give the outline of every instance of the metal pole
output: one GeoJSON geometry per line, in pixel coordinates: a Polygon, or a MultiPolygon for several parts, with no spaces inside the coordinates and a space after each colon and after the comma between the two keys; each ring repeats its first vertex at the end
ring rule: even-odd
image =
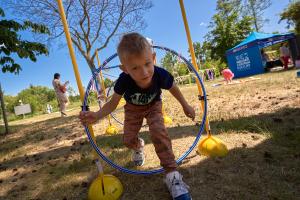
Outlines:
{"type": "Polygon", "coordinates": [[[1,82],[0,85],[0,94],[1,108],[3,113],[3,117],[5,128],[5,134],[8,134],[9,130],[8,129],[8,123],[6,115],[6,111],[4,101],[4,97],[1,86],[1,82]]]}

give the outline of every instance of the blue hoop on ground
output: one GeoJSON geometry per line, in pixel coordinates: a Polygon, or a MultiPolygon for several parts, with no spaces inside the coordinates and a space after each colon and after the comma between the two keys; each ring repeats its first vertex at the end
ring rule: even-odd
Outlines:
{"type": "MultiPolygon", "coordinates": [[[[181,157],[176,160],[176,163],[179,165],[191,152],[194,149],[198,142],[204,129],[207,112],[207,102],[205,88],[203,83],[199,75],[191,63],[185,58],[180,55],[176,52],[168,48],[159,46],[153,46],[153,48],[164,50],[173,54],[177,56],[185,62],[190,70],[194,72],[199,82],[203,92],[204,100],[204,110],[201,124],[197,135],[195,139],[195,140],[191,146],[181,157]]],[[[146,175],[157,174],[163,172],[164,170],[165,169],[161,168],[154,170],[150,170],[146,171],[142,170],[132,170],[118,165],[105,156],[100,150],[92,138],[87,126],[83,126],[86,132],[89,139],[90,143],[99,156],[106,162],[113,167],[118,170],[125,173],[132,174],[146,175]]],[[[103,62],[103,65],[98,68],[96,73],[93,73],[93,78],[96,78],[97,73],[99,73],[101,69],[105,69],[105,66],[113,59],[118,56],[117,53],[116,53],[103,62]]],[[[87,107],[87,102],[93,79],[92,79],[91,79],[87,87],[84,98],[83,107],[87,107]]]]}

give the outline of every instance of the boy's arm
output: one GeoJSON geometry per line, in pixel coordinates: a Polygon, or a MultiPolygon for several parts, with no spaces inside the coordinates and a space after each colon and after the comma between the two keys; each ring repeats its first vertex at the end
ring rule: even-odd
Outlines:
{"type": "Polygon", "coordinates": [[[174,82],[172,86],[169,90],[169,91],[178,101],[182,106],[183,107],[187,105],[188,105],[188,104],[182,94],[178,87],[177,87],[175,83],[174,82]]]}
{"type": "Polygon", "coordinates": [[[111,113],[111,112],[115,110],[119,102],[122,97],[123,96],[116,93],[114,93],[109,101],[97,112],[98,120],[103,118],[111,113]]]}
{"type": "Polygon", "coordinates": [[[183,108],[184,111],[186,116],[191,118],[194,119],[195,117],[195,112],[194,108],[191,107],[186,101],[184,97],[179,89],[174,82],[172,86],[169,90],[170,93],[176,98],[183,108]]]}
{"type": "Polygon", "coordinates": [[[96,112],[86,111],[81,111],[79,115],[79,118],[81,122],[82,123],[86,125],[86,124],[90,124],[94,123],[99,120],[103,118],[112,112],[117,106],[119,102],[122,97],[123,96],[115,93],[112,96],[112,97],[100,110],[96,112]]]}

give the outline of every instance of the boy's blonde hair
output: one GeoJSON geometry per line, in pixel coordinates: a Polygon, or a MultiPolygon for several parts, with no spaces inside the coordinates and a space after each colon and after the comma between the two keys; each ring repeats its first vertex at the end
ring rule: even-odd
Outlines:
{"type": "Polygon", "coordinates": [[[151,46],[145,37],[144,37],[138,33],[132,32],[134,33],[130,33],[123,35],[119,44],[117,50],[119,57],[121,60],[125,58],[126,56],[131,55],[136,55],[138,56],[142,54],[145,50],[150,50],[151,52],[151,46]]]}

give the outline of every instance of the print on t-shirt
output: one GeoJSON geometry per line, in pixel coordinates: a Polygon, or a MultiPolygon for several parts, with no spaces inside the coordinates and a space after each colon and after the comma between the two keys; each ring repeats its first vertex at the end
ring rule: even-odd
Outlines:
{"type": "Polygon", "coordinates": [[[156,97],[157,93],[152,94],[142,93],[136,93],[130,96],[130,101],[132,104],[139,105],[145,105],[151,103],[154,99],[156,97]]]}
{"type": "Polygon", "coordinates": [[[136,105],[146,105],[152,102],[161,100],[161,89],[169,89],[172,87],[174,79],[172,75],[169,72],[162,68],[155,66],[154,69],[154,74],[152,78],[151,86],[148,88],[144,89],[139,87],[132,78],[128,74],[124,73],[124,72],[120,74],[119,78],[118,78],[114,87],[114,92],[120,95],[123,95],[126,102],[136,105]]]}

